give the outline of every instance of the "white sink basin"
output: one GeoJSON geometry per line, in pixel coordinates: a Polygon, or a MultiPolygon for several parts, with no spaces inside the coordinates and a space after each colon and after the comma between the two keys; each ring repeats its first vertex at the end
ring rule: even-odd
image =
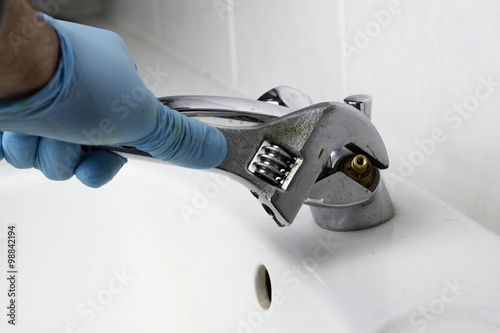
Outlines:
{"type": "MultiPolygon", "coordinates": [[[[6,273],[6,233],[8,224],[16,224],[18,233],[17,327],[7,324],[6,309],[2,313],[0,332],[303,332],[500,332],[500,238],[412,185],[386,172],[385,179],[396,207],[396,216],[386,224],[364,231],[343,233],[321,230],[313,221],[308,207],[304,206],[292,226],[279,229],[244,186],[204,171],[196,171],[140,161],[131,161],[112,183],[98,190],[88,189],[75,180],[60,183],[48,181],[36,170],[16,170],[2,162],[1,169],[0,269],[6,273]],[[255,279],[260,265],[266,266],[272,285],[266,287],[265,274],[255,279]],[[265,308],[268,289],[272,294],[270,309],[265,310],[259,302],[257,291],[265,308]]],[[[0,281],[0,293],[5,301],[8,287],[6,279],[0,281]]]]}

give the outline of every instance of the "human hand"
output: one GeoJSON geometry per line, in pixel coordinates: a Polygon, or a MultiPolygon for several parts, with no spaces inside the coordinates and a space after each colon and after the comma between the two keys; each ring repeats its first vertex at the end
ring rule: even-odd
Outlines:
{"type": "Polygon", "coordinates": [[[161,104],[138,75],[133,60],[122,39],[115,33],[82,25],[55,20],[47,16],[43,16],[57,32],[59,36],[61,53],[57,71],[48,84],[32,96],[19,102],[0,105],[0,130],[4,132],[2,138],[3,153],[7,161],[15,167],[23,168],[34,167],[40,169],[49,179],[66,180],[74,174],[85,184],[92,187],[99,187],[112,179],[127,160],[119,156],[108,152],[96,150],[86,154],[82,149],[82,145],[122,145],[133,146],[163,160],[182,166],[194,168],[209,168],[217,166],[224,159],[227,149],[225,138],[217,129],[199,121],[187,117],[161,104]]]}

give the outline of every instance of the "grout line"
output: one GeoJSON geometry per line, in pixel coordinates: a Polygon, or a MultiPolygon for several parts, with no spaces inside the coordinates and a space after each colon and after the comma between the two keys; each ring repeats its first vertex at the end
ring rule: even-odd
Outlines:
{"type": "Polygon", "coordinates": [[[238,84],[239,80],[238,73],[237,44],[236,38],[234,10],[235,7],[234,0],[227,0],[229,8],[234,8],[228,12],[228,33],[230,49],[230,56],[231,84],[232,89],[238,91],[238,84]]]}
{"type": "MultiPolygon", "coordinates": [[[[340,40],[341,44],[339,46],[345,44],[347,39],[346,31],[345,14],[345,0],[338,0],[338,25],[340,40]]],[[[345,57],[341,53],[339,63],[341,70],[341,82],[342,96],[347,96],[348,87],[347,70],[347,62],[345,57]]]]}
{"type": "Polygon", "coordinates": [[[213,83],[213,84],[230,91],[236,96],[244,97],[240,91],[233,87],[224,79],[212,73],[208,73],[205,69],[187,60],[180,54],[165,46],[153,37],[142,34],[131,28],[119,19],[109,17],[105,20],[120,31],[121,33],[142,42],[146,45],[157,51],[162,53],[178,62],[187,68],[197,73],[201,76],[213,83]]]}

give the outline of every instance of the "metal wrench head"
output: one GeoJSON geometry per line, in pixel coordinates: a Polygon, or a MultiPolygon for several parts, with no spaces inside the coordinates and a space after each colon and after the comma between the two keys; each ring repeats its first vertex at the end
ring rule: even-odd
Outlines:
{"type": "Polygon", "coordinates": [[[217,168],[227,173],[232,177],[246,184],[279,226],[286,226],[291,224],[330,158],[331,153],[337,149],[344,147],[356,153],[361,153],[368,157],[375,166],[381,169],[388,168],[388,156],[381,137],[368,118],[353,107],[343,103],[319,103],[256,126],[232,128],[228,127],[218,127],[226,138],[228,145],[228,153],[225,159],[217,168]]]}

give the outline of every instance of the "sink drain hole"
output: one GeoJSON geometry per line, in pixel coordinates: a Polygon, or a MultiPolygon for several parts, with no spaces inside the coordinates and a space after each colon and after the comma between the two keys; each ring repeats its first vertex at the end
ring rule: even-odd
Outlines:
{"type": "Polygon", "coordinates": [[[257,298],[262,308],[266,310],[270,307],[272,299],[272,288],[271,281],[269,273],[267,269],[264,265],[260,265],[257,270],[255,281],[255,285],[257,298]]]}

